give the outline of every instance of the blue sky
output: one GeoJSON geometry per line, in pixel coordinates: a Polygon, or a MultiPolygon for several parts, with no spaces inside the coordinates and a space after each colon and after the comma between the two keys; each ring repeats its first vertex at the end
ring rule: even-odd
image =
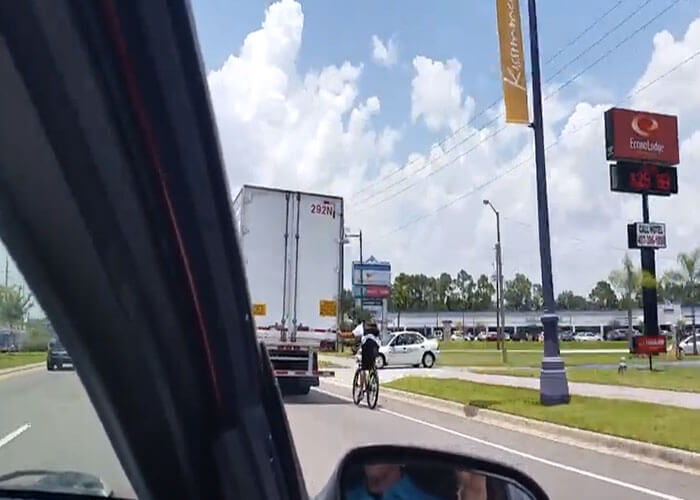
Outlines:
{"type": "MultiPolygon", "coordinates": [[[[537,281],[539,264],[531,132],[526,127],[489,121],[501,111],[496,108],[463,129],[458,126],[502,95],[494,0],[439,2],[322,1],[234,2],[195,0],[193,8],[230,185],[234,191],[244,182],[344,196],[346,222],[351,229],[363,228],[368,253],[392,261],[395,271],[454,274],[463,268],[476,275],[493,271],[494,220],[480,200],[489,198],[502,212],[505,279],[520,271],[537,281]],[[373,36],[397,46],[396,64],[379,64],[373,56],[373,36]],[[455,129],[454,148],[430,149],[455,129]]],[[[679,115],[682,165],[700,164],[700,59],[685,60],[700,50],[700,0],[538,0],[538,21],[545,96],[611,50],[610,54],[545,103],[545,134],[549,196],[555,290],[570,289],[583,294],[620,264],[626,250],[625,224],[639,218],[639,199],[609,192],[608,169],[604,154],[603,112],[640,85],[657,80],[623,105],[679,115]],[[568,43],[610,9],[610,13],[573,44],[568,43]],[[545,61],[565,48],[550,64],[545,61]],[[548,81],[566,63],[568,67],[548,81]]],[[[679,171],[681,190],[677,196],[651,202],[653,218],[669,225],[669,249],[659,253],[658,268],[661,273],[674,264],[676,253],[696,247],[700,221],[696,216],[700,178],[690,166],[679,171]]],[[[520,0],[524,27],[528,25],[526,1],[520,0]]]]}
{"type": "MultiPolygon", "coordinates": [[[[390,125],[405,132],[397,151],[405,153],[426,148],[443,137],[443,133],[430,131],[420,123],[412,124],[410,115],[411,61],[417,54],[440,60],[455,58],[462,63],[461,81],[465,93],[475,98],[477,112],[501,95],[494,0],[437,2],[415,1],[368,1],[336,2],[315,0],[302,2],[305,21],[298,67],[301,73],[347,60],[355,64],[363,64],[361,98],[377,95],[381,100],[382,112],[373,120],[378,126],[390,125]],[[371,37],[375,34],[383,39],[394,38],[398,46],[399,62],[396,67],[386,68],[371,63],[371,37]]],[[[606,11],[616,6],[598,25],[548,64],[543,66],[542,75],[546,78],[626,17],[632,18],[597,47],[563,72],[558,81],[574,74],[674,0],[621,0],[603,0],[577,1],[539,0],[538,7],[541,58],[544,62],[606,11]]],[[[192,6],[207,71],[219,68],[229,55],[239,50],[246,35],[260,27],[268,2],[256,1],[193,0],[192,6]]],[[[585,75],[595,83],[596,93],[603,88],[614,96],[620,96],[630,88],[647,63],[651,49],[650,35],[662,28],[677,36],[683,33],[690,19],[697,15],[700,5],[697,1],[680,0],[675,6],[585,75]]],[[[527,37],[527,2],[521,1],[523,28],[527,37]]],[[[586,90],[573,86],[570,92],[585,96],[586,90]]]]}

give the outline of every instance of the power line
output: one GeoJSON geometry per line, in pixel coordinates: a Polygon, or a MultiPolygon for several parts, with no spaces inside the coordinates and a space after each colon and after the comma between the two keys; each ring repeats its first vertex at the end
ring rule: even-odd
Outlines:
{"type": "MultiPolygon", "coordinates": [[[[431,150],[435,148],[441,148],[446,142],[455,137],[462,131],[470,125],[473,124],[476,119],[484,115],[488,111],[497,105],[503,99],[499,97],[489,105],[476,114],[465,123],[458,128],[435,145],[431,145],[431,150]]],[[[378,184],[398,173],[410,166],[422,158],[415,158],[402,166],[395,169],[376,181],[374,181],[370,184],[378,184]]],[[[360,189],[351,195],[351,200],[363,191],[371,188],[371,185],[360,188],[360,189]]],[[[500,113],[496,119],[501,117],[504,113],[500,113]]],[[[495,121],[495,119],[488,122],[484,126],[495,121]]],[[[468,137],[471,137],[475,134],[473,134],[468,137]]],[[[364,200],[359,200],[360,202],[364,200]]]]}
{"type": "MultiPolygon", "coordinates": [[[[478,142],[469,149],[459,154],[443,165],[430,172],[424,177],[404,188],[366,207],[361,208],[359,212],[379,205],[397,196],[421,183],[425,179],[431,176],[453,164],[458,160],[465,156],[487,141],[504,131],[508,125],[504,125],[478,142]]],[[[416,173],[426,168],[432,164],[429,162],[424,166],[414,173],[416,173]]]]}
{"type": "MultiPolygon", "coordinates": [[[[533,229],[536,227],[534,223],[529,223],[515,219],[509,216],[503,215],[502,216],[503,219],[510,222],[533,229]]],[[[627,252],[631,249],[624,247],[619,247],[611,245],[607,245],[603,247],[597,247],[598,249],[610,251],[620,251],[627,252]]],[[[566,240],[578,243],[587,244],[590,242],[584,239],[572,236],[560,237],[556,236],[557,239],[566,240]]],[[[656,256],[661,259],[672,260],[676,260],[670,257],[656,256]]]]}
{"type": "MultiPolygon", "coordinates": [[[[587,71],[604,59],[678,3],[681,0],[674,1],[619,42],[591,64],[579,72],[543,99],[546,100],[555,95],[574,81],[587,71]]],[[[428,159],[425,164],[415,172],[409,173],[399,180],[364,197],[351,205],[363,202],[373,197],[385,192],[409,179],[409,175],[413,175],[424,170],[433,164],[433,160],[428,159]]],[[[615,26],[594,43],[565,64],[565,67],[579,59],[589,50],[607,36],[618,29],[635,14],[634,13],[615,26]]],[[[408,166],[423,158],[419,157],[396,169],[379,180],[372,183],[364,189],[360,189],[358,193],[364,190],[371,190],[373,185],[377,185],[399,172],[405,172],[408,166]]],[[[499,98],[473,118],[439,143],[438,147],[444,144],[476,119],[502,100],[499,98]]],[[[360,209],[363,210],[377,206],[398,196],[419,184],[422,179],[398,191],[367,207],[360,209]]],[[[477,130],[450,148],[443,152],[442,158],[462,144],[478,134],[480,130],[477,130]]],[[[486,141],[482,140],[466,152],[460,154],[457,158],[461,158],[486,141]]],[[[504,113],[500,114],[482,126],[484,128],[502,117],[504,113]]],[[[454,163],[456,161],[451,161],[442,167],[430,173],[426,178],[454,163]]],[[[645,0],[635,12],[647,5],[652,0],[645,0]]],[[[488,137],[491,138],[498,134],[503,129],[499,129],[488,137]]],[[[544,81],[549,81],[562,71],[559,71],[544,81]]],[[[578,37],[582,36],[591,28],[586,28],[578,37]]],[[[614,10],[610,9],[608,13],[614,10]]]]}
{"type": "Polygon", "coordinates": [[[655,78],[649,82],[641,86],[636,89],[625,98],[626,101],[633,96],[641,92],[677,70],[681,67],[686,64],[700,55],[700,49],[685,59],[665,72],[655,78]]]}
{"type": "MultiPolygon", "coordinates": [[[[502,97],[498,96],[493,102],[476,114],[469,120],[443,139],[436,145],[432,145],[430,149],[431,151],[435,148],[440,148],[483,115],[502,101],[502,97]]],[[[423,158],[418,157],[411,160],[404,165],[396,168],[379,179],[359,189],[352,194],[350,200],[354,200],[357,196],[368,190],[371,191],[375,185],[379,185],[386,180],[401,172],[405,172],[407,168],[423,158]]],[[[621,5],[623,0],[619,0],[613,7],[609,9],[600,16],[591,24],[570,41],[553,56],[548,59],[545,63],[545,65],[581,38],[600,21],[621,5]]],[[[388,190],[392,187],[406,181],[407,176],[397,182],[363,198],[354,203],[361,203],[366,200],[377,194],[388,190]]],[[[446,154],[476,135],[477,131],[442,153],[446,154]]],[[[502,111],[498,116],[480,127],[483,128],[505,115],[502,111]]]]}
{"type": "Polygon", "coordinates": [[[603,60],[628,41],[643,30],[677,4],[678,4],[680,0],[673,0],[673,2],[660,11],[642,25],[629,34],[606,52],[596,59],[591,63],[546,96],[543,100],[547,100],[555,95],[575,81],[582,75],[603,60]]]}
{"type": "Polygon", "coordinates": [[[652,1],[650,0],[646,0],[639,4],[632,13],[624,18],[599,38],[583,50],[576,56],[563,65],[554,73],[547,78],[547,80],[551,80],[563,72],[568,67],[573,64],[617,30],[623,26],[652,1]]]}
{"type": "MultiPolygon", "coordinates": [[[[503,116],[503,112],[497,116],[482,125],[482,129],[477,129],[468,136],[444,151],[442,157],[453,151],[473,137],[474,137],[484,128],[494,123],[503,116]]],[[[358,200],[355,204],[361,203],[377,195],[387,191],[393,187],[404,182],[409,179],[408,174],[405,177],[373,193],[362,199],[358,200]]],[[[432,164],[432,160],[426,158],[426,163],[414,172],[410,172],[411,176],[426,169],[432,164]]],[[[411,164],[422,158],[416,158],[410,162],[404,167],[398,170],[404,170],[411,164]]],[[[441,144],[444,144],[447,140],[454,136],[451,136],[443,140],[441,144]]],[[[431,152],[436,147],[440,145],[431,148],[431,152]]],[[[486,141],[481,141],[480,144],[486,141]]],[[[372,205],[375,206],[379,203],[372,205]]]]}
{"type": "Polygon", "coordinates": [[[609,9],[602,14],[597,18],[581,32],[562,47],[545,61],[544,61],[543,65],[547,65],[553,60],[555,59],[567,49],[572,46],[599,23],[601,21],[616,9],[623,3],[623,0],[617,0],[619,1],[609,9]]]}
{"type": "MultiPolygon", "coordinates": [[[[447,136],[437,144],[431,146],[430,151],[437,148],[441,148],[444,145],[451,139],[455,138],[457,134],[473,123],[479,117],[483,115],[503,99],[499,97],[498,99],[478,113],[467,122],[461,126],[451,134],[447,136]]],[[[397,168],[377,181],[373,182],[356,192],[350,199],[354,199],[355,195],[367,190],[371,190],[373,184],[377,185],[393,176],[397,173],[406,171],[409,167],[424,157],[417,157],[408,162],[403,166],[397,168]]],[[[468,136],[447,149],[443,154],[449,153],[468,140],[478,134],[479,130],[476,130],[468,136]]],[[[403,182],[409,178],[406,177],[387,187],[365,197],[355,203],[361,203],[366,200],[379,193],[387,190],[394,186],[403,182]]],[[[503,112],[498,115],[481,126],[482,129],[487,126],[493,123],[503,116],[503,112]]],[[[427,167],[423,166],[419,171],[427,167]]]]}
{"type": "MultiPolygon", "coordinates": [[[[391,231],[386,236],[396,233],[426,218],[430,217],[454,204],[460,200],[469,197],[490,184],[498,180],[534,158],[532,154],[529,157],[486,181],[437,208],[432,212],[422,215],[391,231]]],[[[700,49],[662,74],[656,77],[652,80],[632,91],[617,104],[621,104],[650,87],[700,55],[700,49]]],[[[544,148],[546,151],[558,144],[562,138],[573,135],[588,127],[594,123],[599,121],[601,117],[595,117],[579,127],[569,132],[564,132],[554,141],[544,148]]]]}

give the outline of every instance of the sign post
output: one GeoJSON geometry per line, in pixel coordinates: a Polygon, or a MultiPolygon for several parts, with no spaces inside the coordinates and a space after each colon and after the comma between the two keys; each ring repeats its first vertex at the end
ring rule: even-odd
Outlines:
{"type": "Polygon", "coordinates": [[[658,306],[655,263],[655,249],[666,248],[666,224],[650,222],[649,209],[649,195],[668,196],[678,193],[678,184],[676,166],[679,162],[678,129],[676,116],[617,108],[610,108],[605,114],[606,158],[617,163],[610,166],[610,181],[611,191],[642,194],[642,223],[628,224],[628,249],[640,249],[642,274],[642,295],[644,319],[644,338],[633,338],[630,348],[633,353],[649,355],[649,366],[652,371],[652,355],[666,350],[666,337],[659,335],[658,318],[658,306]]]}

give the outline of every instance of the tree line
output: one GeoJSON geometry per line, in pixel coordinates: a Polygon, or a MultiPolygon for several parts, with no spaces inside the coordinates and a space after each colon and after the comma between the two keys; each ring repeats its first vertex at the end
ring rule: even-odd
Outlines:
{"type": "MultiPolygon", "coordinates": [[[[481,311],[495,308],[495,276],[480,275],[476,279],[465,270],[460,270],[454,277],[445,272],[435,277],[418,274],[401,273],[396,276],[392,285],[389,307],[392,312],[455,311],[481,311]]],[[[651,278],[644,275],[626,253],[620,269],[613,270],[606,279],[599,280],[585,297],[570,290],[563,290],[556,297],[557,309],[572,310],[632,309],[642,305],[642,285],[651,278]]],[[[659,302],[667,301],[688,304],[697,303],[700,298],[700,248],[692,252],[679,254],[677,260],[678,266],[656,280],[657,291],[659,302]]],[[[538,311],[543,308],[542,285],[532,281],[523,273],[516,273],[513,278],[504,282],[504,301],[506,309],[518,311],[538,311]]]]}

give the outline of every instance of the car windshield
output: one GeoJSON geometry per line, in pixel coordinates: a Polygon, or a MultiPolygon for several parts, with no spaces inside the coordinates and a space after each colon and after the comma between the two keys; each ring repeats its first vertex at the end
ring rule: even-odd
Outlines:
{"type": "MultiPolygon", "coordinates": [[[[675,0],[559,2],[513,0],[425,2],[271,0],[246,2],[195,0],[151,2],[28,1],[0,3],[0,365],[0,487],[135,498],[139,476],[128,477],[121,462],[86,390],[92,364],[73,336],[87,337],[94,352],[112,352],[99,342],[101,332],[61,316],[63,304],[51,282],[74,284],[84,318],[102,318],[80,285],[81,265],[47,276],[17,264],[42,260],[33,250],[69,241],[67,253],[108,263],[119,255],[140,255],[147,243],[163,251],[152,267],[185,280],[196,303],[191,313],[203,330],[218,331],[205,312],[229,290],[217,289],[199,303],[195,292],[214,275],[191,273],[190,261],[222,262],[235,257],[246,273],[226,271],[248,303],[225,306],[245,319],[258,346],[264,345],[281,394],[309,494],[318,494],[344,452],[367,442],[405,443],[473,452],[531,472],[555,499],[581,495],[597,498],[694,498],[700,489],[699,432],[694,429],[700,407],[700,326],[700,117],[700,3],[675,0]],[[15,206],[49,219],[39,188],[58,184],[77,199],[65,216],[89,227],[104,256],[58,226],[41,239],[27,228],[25,245],[11,243],[24,219],[15,206]],[[214,217],[196,203],[180,206],[195,186],[220,186],[225,250],[218,254],[205,245],[180,249],[181,232],[212,230],[214,217]],[[102,185],[125,182],[171,187],[174,192],[125,194],[102,185]],[[112,228],[96,215],[133,220],[123,246],[113,243],[112,228]],[[6,186],[54,162],[63,168],[12,192],[6,186]],[[155,35],[159,24],[197,39],[165,45],[155,35]],[[135,21],[160,5],[180,5],[187,5],[171,18],[135,21]],[[375,352],[362,344],[363,329],[375,323],[383,346],[375,352]],[[202,151],[172,149],[209,134],[213,137],[202,151]],[[97,215],[85,208],[104,198],[112,205],[97,215]],[[179,102],[181,93],[198,91],[201,99],[179,102]],[[92,189],[79,195],[71,190],[79,181],[92,189]],[[183,65],[185,76],[169,70],[173,60],[183,65]],[[209,167],[221,177],[207,181],[209,167]],[[51,42],[61,32],[66,44],[51,42]]],[[[225,356],[174,335],[172,347],[162,341],[152,364],[176,363],[187,348],[208,358],[195,366],[214,370],[225,356]]],[[[114,272],[100,276],[125,310],[139,301],[137,287],[114,272]]],[[[385,478],[357,477],[370,498],[390,498],[385,478]]],[[[439,497],[492,498],[485,485],[470,484],[439,497]]],[[[115,381],[144,354],[135,350],[131,359],[114,358],[115,381]]],[[[177,322],[154,306],[142,321],[177,322]]],[[[218,380],[231,393],[241,392],[240,381],[218,380]]],[[[125,328],[123,341],[128,347],[136,334],[125,328]]],[[[163,425],[163,433],[188,433],[163,425]]]]}

